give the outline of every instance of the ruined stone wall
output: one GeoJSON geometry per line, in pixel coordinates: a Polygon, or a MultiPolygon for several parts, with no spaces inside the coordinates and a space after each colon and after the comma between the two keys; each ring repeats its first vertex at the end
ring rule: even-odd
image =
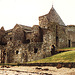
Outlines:
{"type": "Polygon", "coordinates": [[[47,39],[46,42],[49,43],[50,45],[55,45],[57,48],[63,48],[63,47],[67,47],[67,43],[66,42],[67,42],[67,35],[66,35],[65,26],[64,26],[65,25],[64,22],[61,20],[60,16],[57,13],[53,7],[51,9],[49,13],[43,16],[41,16],[39,17],[39,24],[41,28],[45,29],[44,28],[48,30],[49,29],[49,31],[47,31],[45,35],[43,35],[43,40],[47,39]],[[48,39],[48,38],[51,38],[51,39],[48,39]],[[48,41],[47,41],[48,40],[48,41]],[[65,42],[66,41],[66,42],[65,42]],[[64,42],[65,42],[65,43],[64,42]]]}
{"type": "Polygon", "coordinates": [[[75,47],[75,26],[74,25],[70,25],[66,27],[67,37],[67,41],[68,47],[75,47]]]}
{"type": "Polygon", "coordinates": [[[38,43],[33,43],[29,44],[28,49],[28,61],[32,61],[37,60],[43,58],[43,52],[41,50],[42,42],[36,42],[38,43]]]}
{"type": "Polygon", "coordinates": [[[47,24],[47,28],[42,28],[43,30],[43,42],[42,49],[44,52],[44,58],[47,57],[51,56],[51,47],[53,44],[56,48],[56,25],[58,24],[54,23],[51,22],[47,24]]]}
{"type": "Polygon", "coordinates": [[[32,28],[33,32],[32,37],[32,42],[42,42],[43,41],[42,37],[43,38],[42,28],[41,30],[40,26],[36,25],[35,24],[32,28]]]}
{"type": "Polygon", "coordinates": [[[14,41],[19,40],[21,40],[23,42],[25,38],[24,32],[20,27],[16,27],[18,28],[13,29],[13,34],[14,32],[13,36],[14,35],[13,39],[14,37],[14,41]]]}
{"type": "Polygon", "coordinates": [[[5,38],[5,32],[4,27],[1,27],[0,32],[0,45],[6,45],[7,41],[5,38]]]}
{"type": "Polygon", "coordinates": [[[63,48],[67,47],[67,36],[66,32],[65,28],[66,30],[65,26],[60,26],[59,24],[59,27],[57,29],[58,33],[57,34],[57,39],[56,39],[58,43],[58,48],[63,48]]]}
{"type": "Polygon", "coordinates": [[[42,34],[43,35],[40,27],[38,26],[33,26],[32,30],[33,28],[33,32],[28,32],[30,31],[27,32],[26,30],[26,32],[21,28],[19,26],[15,26],[13,30],[11,31],[7,31],[6,34],[7,34],[6,37],[8,41],[7,43],[6,50],[6,54],[7,52],[6,57],[6,58],[5,62],[8,63],[17,63],[22,62],[23,63],[24,62],[36,60],[43,58],[46,56],[50,56],[49,52],[50,52],[50,51],[46,53],[45,55],[45,53],[42,49],[43,45],[42,47],[43,43],[41,39],[43,38],[42,34]],[[25,42],[25,43],[22,42],[23,38],[24,36],[25,42]],[[35,38],[35,41],[33,41],[32,42],[32,37],[33,39],[34,40],[35,38]],[[33,35],[37,35],[37,37],[35,36],[33,35]],[[23,33],[24,31],[25,33],[26,34],[23,33]],[[30,40],[30,42],[27,41],[30,40]]]}
{"type": "Polygon", "coordinates": [[[44,16],[40,16],[39,19],[39,24],[41,28],[47,28],[47,26],[49,22],[46,15],[44,16]]]}
{"type": "Polygon", "coordinates": [[[3,60],[3,54],[4,46],[0,45],[0,63],[3,62],[4,58],[3,60]]]}
{"type": "Polygon", "coordinates": [[[44,28],[48,30],[49,31],[45,31],[47,32],[43,35],[43,39],[45,43],[46,42],[50,44],[50,45],[54,45],[58,48],[62,48],[67,47],[67,42],[66,44],[67,40],[66,30],[65,26],[61,25],[60,25],[57,23],[53,22],[49,22],[47,18],[47,16],[41,16],[43,17],[39,17],[40,22],[39,20],[40,27],[41,26],[44,30],[44,28]],[[50,38],[52,39],[49,39],[50,38]],[[48,40],[48,41],[47,42],[47,40],[48,40]],[[65,43],[64,44],[64,42],[65,42],[65,43]]]}
{"type": "Polygon", "coordinates": [[[50,30],[46,30],[48,31],[44,30],[42,31],[46,31],[45,32],[43,36],[43,41],[42,50],[44,51],[45,55],[44,57],[49,56],[51,55],[50,50],[51,52],[51,45],[55,43],[56,42],[51,40],[54,38],[50,30]],[[47,54],[46,55],[46,53],[47,53],[47,54]]]}
{"type": "MultiPolygon", "coordinates": [[[[7,46],[6,50],[7,48],[6,52],[7,50],[6,54],[7,52],[6,59],[7,57],[6,62],[7,63],[21,63],[25,62],[30,61],[41,59],[51,55],[50,52],[50,50],[44,50],[42,49],[43,45],[43,43],[42,42],[38,42],[36,43],[32,43],[28,44],[18,43],[21,45],[17,46],[8,46],[10,47],[7,46]]],[[[16,43],[17,43],[17,42],[16,41],[16,43]]]]}
{"type": "Polygon", "coordinates": [[[32,61],[40,59],[51,56],[51,46],[53,45],[57,48],[71,47],[75,47],[75,26],[73,25],[69,26],[65,26],[64,22],[62,20],[54,8],[52,7],[49,13],[43,16],[40,16],[39,19],[39,25],[34,25],[33,27],[29,27],[24,25],[16,24],[14,28],[10,30],[6,31],[5,31],[3,27],[0,30],[0,51],[1,51],[0,56],[0,60],[2,60],[2,62],[9,63],[21,63],[29,61],[32,61]],[[1,55],[5,50],[6,54],[7,55],[2,56],[4,55],[1,55]]]}
{"type": "MultiPolygon", "coordinates": [[[[51,22],[47,24],[47,28],[42,28],[42,29],[40,27],[38,26],[34,26],[32,27],[33,31],[34,32],[25,32],[25,35],[24,33],[23,35],[23,30],[21,28],[20,31],[12,30],[12,32],[8,32],[7,35],[8,33],[8,37],[12,37],[12,40],[10,40],[7,42],[6,53],[7,53],[6,56],[6,62],[9,63],[17,63],[22,62],[22,63],[24,62],[36,60],[51,56],[51,45],[55,45],[56,47],[57,43],[59,48],[65,47],[64,41],[65,43],[66,39],[65,28],[64,26],[60,26],[59,24],[52,22],[51,22]],[[16,33],[16,35],[22,34],[20,35],[25,36],[25,42],[29,39],[31,41],[27,43],[23,43],[22,41],[20,37],[21,36],[16,37],[19,38],[20,38],[20,39],[18,39],[14,40],[16,36],[14,35],[15,31],[16,33]],[[33,35],[37,35],[37,37],[35,36],[33,35]],[[58,40],[57,42],[57,38],[58,36],[58,40]],[[42,34],[41,31],[41,30],[42,30],[42,34]],[[41,40],[42,37],[42,42],[41,40]],[[18,34],[17,32],[19,32],[18,34]],[[21,34],[20,32],[21,32],[22,32],[21,34]],[[33,42],[32,40],[33,38],[33,42]],[[35,38],[35,42],[34,40],[35,38]]],[[[18,30],[18,28],[16,29],[18,30]]]]}
{"type": "Polygon", "coordinates": [[[26,33],[26,40],[28,40],[29,39],[31,43],[32,39],[32,33],[30,32],[31,33],[26,33]]]}
{"type": "Polygon", "coordinates": [[[43,36],[43,41],[44,43],[48,43],[50,45],[55,45],[56,47],[56,24],[54,23],[49,23],[47,26],[47,27],[46,31],[42,30],[45,32],[43,36]]]}
{"type": "Polygon", "coordinates": [[[9,41],[6,48],[6,54],[7,52],[6,57],[6,63],[15,63],[18,62],[16,63],[20,62],[21,58],[20,54],[19,56],[20,51],[19,48],[21,48],[22,42],[19,40],[13,42],[11,41],[9,41]]]}

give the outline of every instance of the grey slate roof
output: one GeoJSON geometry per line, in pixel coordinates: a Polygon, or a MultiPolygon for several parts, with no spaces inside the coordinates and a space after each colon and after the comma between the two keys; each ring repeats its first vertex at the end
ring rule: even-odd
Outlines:
{"type": "Polygon", "coordinates": [[[60,24],[61,25],[65,25],[63,21],[60,17],[56,11],[53,7],[53,5],[50,11],[47,15],[48,20],[51,22],[55,22],[60,24]]]}

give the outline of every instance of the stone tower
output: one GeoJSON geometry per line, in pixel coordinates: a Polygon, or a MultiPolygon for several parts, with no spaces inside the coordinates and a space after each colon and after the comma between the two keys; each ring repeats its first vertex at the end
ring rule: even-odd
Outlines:
{"type": "Polygon", "coordinates": [[[44,15],[39,17],[39,24],[41,28],[43,28],[44,31],[45,29],[48,30],[44,33],[47,33],[43,35],[43,39],[45,43],[46,42],[50,45],[54,45],[59,48],[66,47],[66,44],[64,44],[64,41],[66,41],[66,38],[65,25],[64,23],[56,11],[53,7],[52,5],[52,7],[48,14],[44,15]],[[62,34],[62,35],[61,36],[61,34],[62,34]]]}
{"type": "Polygon", "coordinates": [[[54,22],[59,24],[60,25],[66,26],[65,25],[64,23],[56,11],[53,7],[52,5],[52,7],[48,14],[44,15],[45,16],[40,16],[39,19],[39,25],[43,28],[47,28],[47,24],[51,23],[49,22],[54,22]]]}

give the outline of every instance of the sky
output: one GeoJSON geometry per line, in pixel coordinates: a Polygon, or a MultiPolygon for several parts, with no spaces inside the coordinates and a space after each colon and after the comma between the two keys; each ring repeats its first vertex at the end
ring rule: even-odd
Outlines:
{"type": "Polygon", "coordinates": [[[13,28],[16,24],[20,24],[28,26],[39,25],[39,19],[38,21],[39,16],[41,16],[47,14],[50,10],[52,6],[53,3],[53,6],[57,12],[60,16],[62,20],[63,20],[66,25],[71,25],[69,24],[75,25],[75,0],[0,0],[0,29],[3,25],[6,31],[7,30],[8,30],[13,28]]]}

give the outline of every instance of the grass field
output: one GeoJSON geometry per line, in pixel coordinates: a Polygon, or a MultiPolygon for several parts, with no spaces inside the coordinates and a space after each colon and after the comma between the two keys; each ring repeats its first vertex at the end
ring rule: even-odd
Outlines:
{"type": "Polygon", "coordinates": [[[58,62],[67,62],[65,63],[70,62],[75,62],[75,51],[67,51],[69,52],[64,52],[54,55],[50,57],[47,57],[47,58],[35,61],[29,62],[27,63],[50,63],[55,62],[53,63],[58,62]]]}
{"type": "Polygon", "coordinates": [[[58,49],[55,51],[68,51],[75,50],[75,47],[69,47],[71,48],[66,48],[58,49]]]}

